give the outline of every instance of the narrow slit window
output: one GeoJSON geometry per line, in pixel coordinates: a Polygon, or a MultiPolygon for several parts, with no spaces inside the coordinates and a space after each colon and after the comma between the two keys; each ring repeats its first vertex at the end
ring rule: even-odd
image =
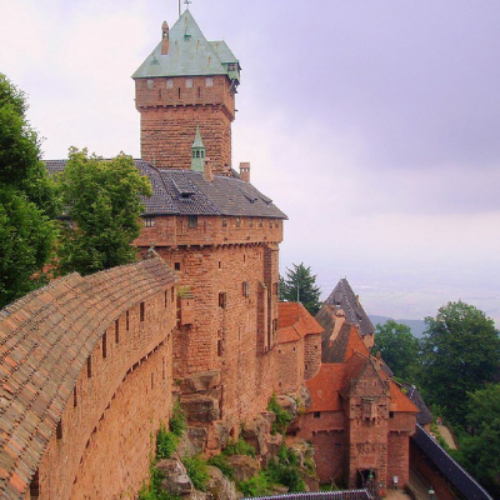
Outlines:
{"type": "Polygon", "coordinates": [[[62,424],[62,420],[60,420],[57,425],[56,432],[56,436],[58,440],[62,439],[63,437],[63,431],[62,424]]]}
{"type": "Polygon", "coordinates": [[[120,333],[120,327],[118,318],[116,321],[115,319],[115,343],[118,344],[120,339],[119,337],[120,333]]]}
{"type": "Polygon", "coordinates": [[[87,377],[90,378],[92,377],[92,364],[91,357],[90,355],[87,359],[87,377]]]}
{"type": "Polygon", "coordinates": [[[127,309],[126,314],[126,331],[129,331],[130,327],[130,321],[129,312],[127,309]]]}
{"type": "Polygon", "coordinates": [[[102,357],[105,358],[107,357],[107,334],[105,331],[102,338],[102,357]]]}
{"type": "Polygon", "coordinates": [[[142,302],[140,304],[140,321],[143,322],[145,318],[145,304],[146,303],[142,302]]]}
{"type": "Polygon", "coordinates": [[[30,485],[30,498],[33,499],[38,499],[40,496],[40,489],[39,474],[39,470],[37,469],[31,480],[30,485]]]}
{"type": "Polygon", "coordinates": [[[219,292],[219,307],[222,308],[226,308],[227,298],[227,296],[225,292],[221,292],[220,294],[219,292]]]}
{"type": "Polygon", "coordinates": [[[78,406],[78,400],[77,387],[76,384],[73,390],[73,406],[76,407],[78,406]]]}

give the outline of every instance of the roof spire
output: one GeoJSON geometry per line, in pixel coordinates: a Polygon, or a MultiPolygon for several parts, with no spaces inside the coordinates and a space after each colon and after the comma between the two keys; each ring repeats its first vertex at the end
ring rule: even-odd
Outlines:
{"type": "Polygon", "coordinates": [[[204,171],[204,166],[206,151],[200,132],[199,125],[197,125],[195,139],[192,145],[191,150],[191,170],[198,171],[204,171]]]}

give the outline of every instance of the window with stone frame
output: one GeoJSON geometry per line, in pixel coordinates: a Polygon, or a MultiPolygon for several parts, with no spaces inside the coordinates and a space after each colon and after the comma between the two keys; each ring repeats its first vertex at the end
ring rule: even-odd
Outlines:
{"type": "Polygon", "coordinates": [[[197,228],[198,226],[198,216],[196,215],[190,215],[188,216],[189,220],[189,228],[197,228]]]}
{"type": "Polygon", "coordinates": [[[147,227],[154,227],[155,225],[155,217],[153,216],[145,216],[144,219],[144,226],[147,227]]]}

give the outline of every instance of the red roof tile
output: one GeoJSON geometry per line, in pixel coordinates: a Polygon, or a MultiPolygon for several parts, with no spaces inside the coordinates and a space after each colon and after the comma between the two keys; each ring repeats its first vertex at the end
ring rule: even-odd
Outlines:
{"type": "Polygon", "coordinates": [[[392,380],[389,382],[390,386],[390,394],[391,396],[390,411],[399,412],[404,412],[419,413],[420,410],[410,400],[392,380]]]}
{"type": "Polygon", "coordinates": [[[47,286],[24,297],[0,311],[0,399],[2,403],[0,411],[0,489],[9,499],[22,498],[61,417],[84,363],[105,330],[123,311],[163,290],[165,286],[176,282],[175,274],[160,258],[152,258],[138,263],[113,269],[83,278],[76,273],[52,282],[47,286]]]}
{"type": "Polygon", "coordinates": [[[323,364],[315,377],[305,383],[311,394],[312,400],[312,404],[308,410],[308,413],[322,411],[338,411],[342,409],[339,393],[344,373],[344,364],[323,364]]]}
{"type": "Polygon", "coordinates": [[[279,323],[278,342],[281,343],[299,340],[307,335],[316,334],[320,334],[324,331],[320,324],[316,321],[302,304],[294,302],[279,302],[279,323]]]}

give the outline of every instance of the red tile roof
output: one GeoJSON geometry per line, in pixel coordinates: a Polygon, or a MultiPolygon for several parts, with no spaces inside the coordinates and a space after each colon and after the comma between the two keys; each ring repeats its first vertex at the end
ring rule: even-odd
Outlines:
{"type": "Polygon", "coordinates": [[[311,394],[312,400],[312,405],[308,408],[308,412],[329,411],[338,411],[342,410],[341,402],[339,394],[343,378],[344,368],[344,364],[323,364],[316,376],[305,383],[311,394]]]}
{"type": "Polygon", "coordinates": [[[410,401],[410,400],[393,381],[389,381],[391,398],[390,407],[390,411],[399,412],[404,412],[419,413],[419,410],[415,404],[410,401]]]}
{"type": "Polygon", "coordinates": [[[52,282],[47,286],[24,297],[0,311],[0,431],[0,491],[2,498],[17,499],[23,498],[73,390],[78,376],[88,357],[106,329],[121,313],[139,302],[160,292],[176,281],[175,273],[159,258],[152,258],[132,265],[119,267],[83,278],[76,273],[52,282]]]}
{"type": "Polygon", "coordinates": [[[316,321],[302,304],[293,302],[279,302],[279,321],[278,342],[281,343],[296,341],[308,335],[315,334],[320,334],[324,331],[320,324],[316,321]]]}

